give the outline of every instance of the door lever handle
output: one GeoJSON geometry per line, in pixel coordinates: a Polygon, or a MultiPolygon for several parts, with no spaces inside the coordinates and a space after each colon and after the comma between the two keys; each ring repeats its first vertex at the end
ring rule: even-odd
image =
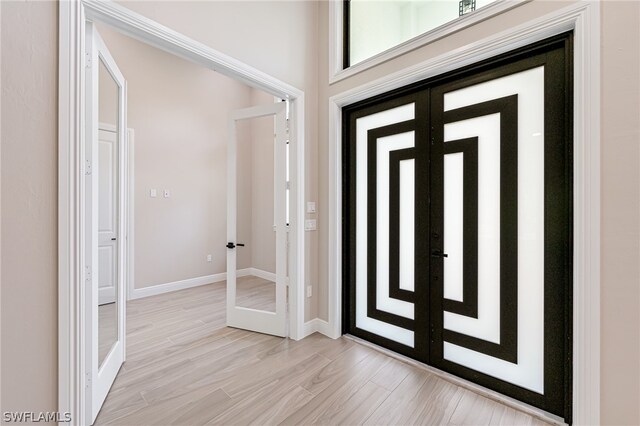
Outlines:
{"type": "Polygon", "coordinates": [[[246,245],[243,243],[238,243],[237,245],[232,242],[228,242],[226,246],[227,248],[232,249],[236,247],[237,246],[243,247],[246,245]]]}
{"type": "Polygon", "coordinates": [[[110,241],[116,241],[116,238],[114,237],[110,239],[112,240],[110,241]]]}
{"type": "Polygon", "coordinates": [[[432,257],[437,257],[444,258],[448,257],[448,254],[444,253],[440,250],[433,250],[431,254],[432,257]]]}

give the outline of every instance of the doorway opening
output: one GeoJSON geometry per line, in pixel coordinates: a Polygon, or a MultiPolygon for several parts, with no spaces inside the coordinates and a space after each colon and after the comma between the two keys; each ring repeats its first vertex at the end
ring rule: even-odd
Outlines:
{"type": "MultiPolygon", "coordinates": [[[[60,233],[61,247],[70,247],[69,252],[61,251],[60,406],[83,423],[93,423],[123,363],[130,355],[124,345],[150,346],[150,340],[136,342],[127,332],[137,332],[126,326],[126,299],[142,300],[223,281],[234,287],[236,275],[258,276],[261,289],[270,288],[261,304],[246,307],[238,316],[245,321],[234,326],[300,339],[303,318],[298,287],[304,272],[301,220],[304,165],[303,122],[304,94],[295,88],[191,40],[117,5],[78,2],[61,5],[61,36],[83,40],[76,45],[61,42],[61,62],[69,67],[70,75],[61,75],[61,88],[76,90],[77,98],[61,97],[61,103],[78,101],[76,107],[60,108],[61,134],[61,152],[73,153],[67,158],[61,155],[61,220],[77,221],[77,226],[60,233]],[[130,100],[137,86],[128,85],[125,76],[96,27],[112,24],[125,35],[134,36],[150,49],[160,47],[183,62],[202,67],[201,72],[213,75],[211,67],[230,80],[224,87],[244,85],[248,101],[243,103],[239,96],[221,115],[209,112],[212,120],[218,119],[219,136],[212,137],[225,167],[221,169],[223,178],[218,180],[222,189],[215,194],[197,187],[204,181],[216,181],[215,177],[203,175],[195,176],[189,187],[199,196],[190,198],[206,200],[223,211],[216,221],[225,223],[223,235],[196,260],[197,264],[227,263],[230,256],[241,248],[251,251],[254,240],[265,243],[257,253],[268,252],[275,257],[277,265],[256,267],[252,256],[243,270],[198,273],[195,277],[180,277],[180,262],[194,258],[184,250],[184,242],[212,231],[196,215],[208,215],[207,208],[185,207],[185,192],[162,182],[150,185],[141,165],[145,159],[160,163],[170,157],[182,159],[183,171],[157,164],[169,182],[171,175],[189,175],[189,165],[211,160],[211,152],[202,152],[196,158],[185,156],[184,144],[194,138],[186,133],[200,130],[195,125],[174,136],[174,150],[160,146],[161,133],[150,145],[145,128],[154,127],[143,119],[152,117],[151,111],[127,111],[127,86],[130,100]],[[279,240],[278,246],[271,248],[266,238],[253,238],[253,228],[246,236],[251,243],[229,247],[231,233],[226,229],[227,209],[241,196],[227,192],[227,148],[235,143],[241,146],[252,143],[253,133],[234,139],[229,137],[231,111],[265,104],[275,110],[259,117],[271,116],[266,136],[255,136],[271,149],[272,154],[259,156],[256,164],[247,163],[251,170],[260,163],[270,164],[272,179],[254,179],[253,188],[258,196],[244,211],[262,210],[254,206],[271,198],[271,208],[257,216],[256,220],[270,218],[267,230],[279,240]],[[158,212],[171,210],[158,205],[160,201],[183,207],[179,223],[197,225],[188,233],[183,227],[171,236],[168,228],[158,226],[158,212]],[[139,244],[147,242],[146,254],[172,246],[180,253],[172,259],[155,259],[155,264],[137,256],[139,244]],[[277,317],[278,333],[255,324],[256,318],[245,318],[262,311],[277,317]],[[157,240],[138,238],[144,225],[156,226],[157,240]],[[80,67],[71,74],[76,63],[63,60],[74,55],[82,59],[80,67]],[[86,106],[85,122],[82,126],[77,119],[86,106]],[[140,215],[144,205],[155,202],[156,206],[140,215]],[[154,279],[153,274],[164,269],[165,279],[154,279]],[[76,155],[87,159],[80,164],[73,162],[76,155]],[[139,275],[146,263],[147,276],[139,275]],[[86,87],[79,76],[86,73],[86,87]],[[116,117],[105,117],[107,112],[114,112],[116,117]],[[87,45],[87,51],[75,49],[87,45]]],[[[175,108],[163,117],[154,116],[156,123],[165,124],[181,114],[188,116],[188,111],[175,108]]],[[[158,97],[172,91],[171,85],[157,85],[158,97]]],[[[223,297],[221,307],[225,325],[229,323],[223,297]]],[[[239,301],[244,290],[243,277],[239,277],[239,301]]],[[[147,80],[154,84],[154,73],[148,73],[147,80]]],[[[215,224],[216,217],[204,218],[215,224]]],[[[223,282],[221,294],[228,293],[223,282]]],[[[223,89],[208,95],[219,96],[223,89]]],[[[243,176],[249,175],[248,170],[241,169],[243,176]]],[[[172,327],[157,325],[164,331],[172,327]]]]}

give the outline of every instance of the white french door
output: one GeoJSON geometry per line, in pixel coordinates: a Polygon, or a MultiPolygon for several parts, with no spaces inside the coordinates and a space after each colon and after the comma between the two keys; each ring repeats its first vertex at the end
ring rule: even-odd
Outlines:
{"type": "Polygon", "coordinates": [[[125,249],[126,159],[125,155],[126,119],[126,82],[118,67],[92,23],[86,22],[86,103],[85,188],[86,192],[85,229],[85,259],[86,345],[85,372],[87,424],[93,424],[125,358],[125,249]]]}
{"type": "Polygon", "coordinates": [[[286,221],[287,159],[286,108],[285,101],[234,111],[230,117],[228,146],[227,225],[227,326],[285,337],[287,333],[286,321],[287,273],[287,225],[286,221]]]}
{"type": "Polygon", "coordinates": [[[99,127],[98,152],[99,158],[98,182],[99,188],[99,194],[98,253],[99,276],[98,281],[99,293],[98,297],[99,305],[115,303],[118,265],[117,260],[117,222],[117,209],[118,205],[116,192],[117,186],[117,179],[118,163],[117,159],[118,147],[117,129],[111,125],[101,123],[99,127]]]}

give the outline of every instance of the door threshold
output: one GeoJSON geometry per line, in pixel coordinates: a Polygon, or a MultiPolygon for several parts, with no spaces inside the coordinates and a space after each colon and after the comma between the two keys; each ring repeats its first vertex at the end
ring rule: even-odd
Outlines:
{"type": "Polygon", "coordinates": [[[523,402],[476,384],[408,357],[352,335],[344,333],[343,337],[384,354],[400,361],[429,372],[449,382],[462,387],[480,395],[530,415],[543,421],[553,424],[562,426],[567,425],[561,417],[560,417],[523,402]]]}

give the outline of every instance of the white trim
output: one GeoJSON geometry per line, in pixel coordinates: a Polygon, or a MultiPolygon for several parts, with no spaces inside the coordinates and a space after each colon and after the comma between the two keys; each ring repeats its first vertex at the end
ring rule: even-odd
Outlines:
{"type": "Polygon", "coordinates": [[[403,362],[424,370],[454,384],[470,390],[478,394],[516,409],[546,422],[558,425],[565,425],[564,420],[557,416],[525,403],[456,376],[390,350],[352,335],[344,335],[345,338],[372,349],[403,362]]]}
{"type": "Polygon", "coordinates": [[[297,98],[302,95],[302,91],[257,69],[241,62],[232,57],[156,22],[110,0],[75,0],[71,3],[80,1],[87,19],[100,21],[116,28],[121,32],[148,44],[201,65],[253,87],[264,91],[282,99],[297,98]]]}
{"type": "MultiPolygon", "coordinates": [[[[255,268],[248,268],[247,267],[248,271],[247,275],[249,275],[261,278],[267,280],[267,281],[276,282],[276,274],[272,272],[270,272],[255,268]]],[[[241,275],[236,275],[239,276],[243,276],[241,275]]]]}
{"type": "Polygon", "coordinates": [[[329,337],[336,338],[341,335],[342,278],[341,191],[341,108],[352,103],[513,50],[566,31],[574,30],[574,209],[573,370],[573,420],[575,424],[597,424],[600,420],[600,119],[600,2],[580,1],[547,15],[371,82],[333,97],[329,101],[329,254],[329,337]]]}
{"type": "Polygon", "coordinates": [[[226,280],[226,273],[217,273],[219,274],[214,274],[187,279],[140,288],[134,288],[132,291],[132,299],[137,299],[162,294],[186,289],[199,286],[206,285],[226,280]]]}
{"type": "Polygon", "coordinates": [[[329,335],[330,332],[329,327],[329,323],[319,318],[315,318],[311,320],[304,323],[303,330],[303,337],[306,337],[316,332],[318,332],[325,335],[329,335]]]}
{"type": "Polygon", "coordinates": [[[113,132],[113,133],[117,132],[117,127],[114,125],[113,124],[100,122],[98,127],[100,131],[101,130],[109,132],[113,132]]]}
{"type": "Polygon", "coordinates": [[[343,61],[343,0],[331,0],[329,4],[329,85],[342,80],[428,44],[450,35],[521,5],[532,0],[498,0],[477,10],[410,39],[351,66],[346,69],[342,69],[343,61]]]}
{"type": "Polygon", "coordinates": [[[305,159],[304,142],[304,92],[241,62],[110,1],[88,0],[68,0],[59,3],[58,177],[58,411],[71,413],[71,424],[85,424],[86,420],[84,378],[86,367],[84,350],[85,340],[84,263],[84,154],[85,78],[84,74],[85,56],[85,23],[87,18],[114,26],[120,31],[144,42],[202,65],[278,97],[290,101],[292,130],[291,135],[292,180],[290,230],[290,292],[289,334],[292,339],[301,339],[304,316],[304,293],[302,289],[304,278],[304,187],[305,159]]]}
{"type": "Polygon", "coordinates": [[[126,210],[127,212],[126,217],[127,223],[126,228],[127,232],[126,239],[126,244],[127,270],[128,274],[126,283],[127,295],[127,300],[133,299],[133,291],[135,288],[135,199],[135,131],[128,127],[127,132],[126,145],[125,150],[127,157],[126,163],[128,167],[126,178],[127,179],[126,210]]]}
{"type": "MultiPolygon", "coordinates": [[[[138,299],[167,293],[210,284],[225,281],[227,277],[226,271],[221,273],[213,274],[181,280],[160,284],[139,288],[135,288],[131,289],[131,295],[130,300],[138,299]]],[[[275,281],[275,274],[255,268],[244,268],[236,271],[236,277],[251,276],[256,276],[271,281],[275,281]]]]}

